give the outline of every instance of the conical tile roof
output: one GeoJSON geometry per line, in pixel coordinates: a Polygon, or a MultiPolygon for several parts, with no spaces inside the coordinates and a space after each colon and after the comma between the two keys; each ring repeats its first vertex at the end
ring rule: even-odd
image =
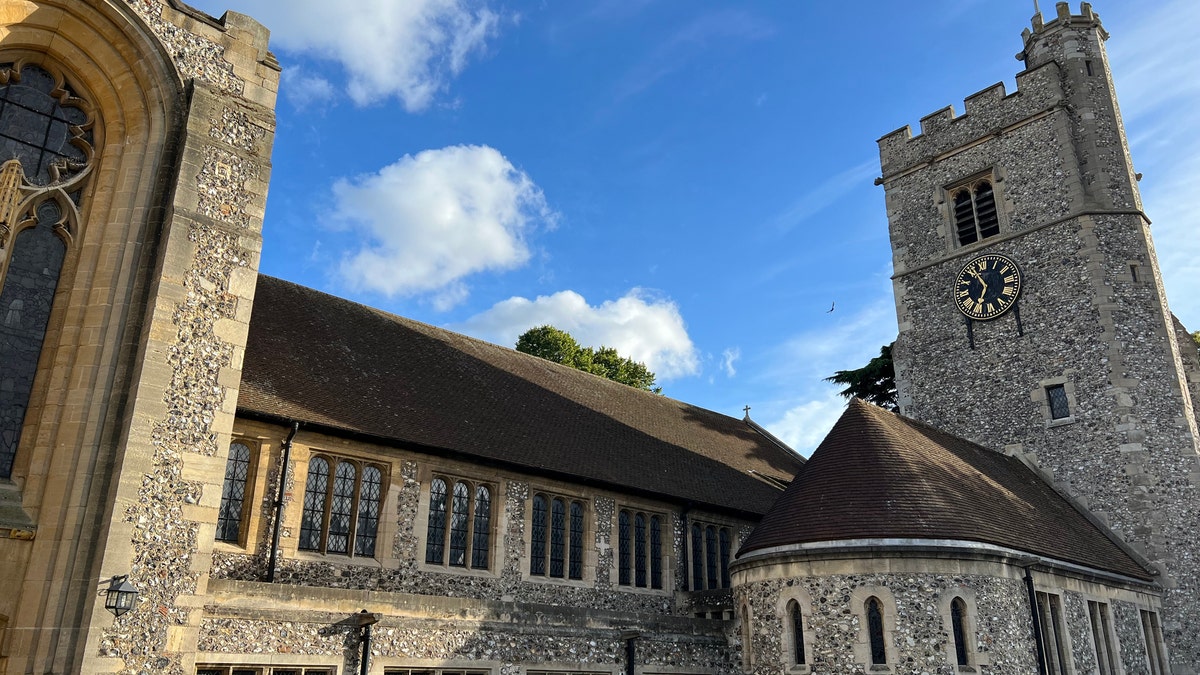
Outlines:
{"type": "Polygon", "coordinates": [[[854,399],[832,430],[744,544],[739,555],[762,549],[805,543],[871,539],[959,540],[992,544],[1149,581],[1152,573],[1041,477],[1017,459],[854,399]]]}

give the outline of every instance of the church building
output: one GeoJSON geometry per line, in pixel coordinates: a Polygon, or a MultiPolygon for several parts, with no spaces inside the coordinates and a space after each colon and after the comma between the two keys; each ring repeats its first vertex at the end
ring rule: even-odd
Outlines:
{"type": "Polygon", "coordinates": [[[1168,307],[1104,49],[1108,34],[1088,3],[1036,17],[1024,33],[1015,93],[998,84],[967,97],[961,116],[949,106],[880,139],[881,175],[893,250],[898,414],[856,400],[806,461],[760,426],[258,273],[280,71],[262,24],[233,11],[216,20],[176,0],[0,0],[0,536],[0,674],[159,673],[191,675],[801,675],[805,673],[1195,675],[1200,672],[1200,431],[1200,353],[1168,307]]]}

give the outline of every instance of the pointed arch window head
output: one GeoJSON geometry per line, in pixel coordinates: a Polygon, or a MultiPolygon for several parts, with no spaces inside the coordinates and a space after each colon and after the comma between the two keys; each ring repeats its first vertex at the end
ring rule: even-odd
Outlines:
{"type": "Polygon", "coordinates": [[[250,447],[242,442],[234,442],[230,446],[224,478],[216,532],[216,540],[234,543],[240,542],[242,534],[247,481],[250,467],[251,453],[250,447]]]}
{"type": "Polygon", "coordinates": [[[618,579],[619,585],[641,588],[663,589],[662,572],[663,566],[662,555],[662,516],[622,508],[618,515],[618,548],[619,570],[618,579]]]}
{"type": "Polygon", "coordinates": [[[19,161],[26,181],[33,187],[68,182],[87,168],[93,156],[93,139],[94,113],[91,105],[77,95],[61,73],[53,72],[40,64],[9,62],[0,64],[0,163],[15,159],[19,161]]]}

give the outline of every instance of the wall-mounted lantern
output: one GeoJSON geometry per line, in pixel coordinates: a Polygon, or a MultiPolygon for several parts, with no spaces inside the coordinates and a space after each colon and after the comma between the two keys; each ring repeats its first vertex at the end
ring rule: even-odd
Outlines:
{"type": "Polygon", "coordinates": [[[106,591],[105,608],[118,617],[133,609],[139,591],[128,580],[127,575],[112,576],[109,582],[109,586],[106,591]]]}

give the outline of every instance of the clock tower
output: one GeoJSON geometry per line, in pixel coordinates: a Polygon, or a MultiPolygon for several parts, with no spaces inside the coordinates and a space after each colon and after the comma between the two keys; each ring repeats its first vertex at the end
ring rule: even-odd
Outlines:
{"type": "Polygon", "coordinates": [[[1159,569],[1165,593],[1163,628],[1175,674],[1200,672],[1200,523],[1200,441],[1190,386],[1200,381],[1192,342],[1169,311],[1103,46],[1108,35],[1087,2],[1077,15],[1061,2],[1052,21],[1037,15],[1024,35],[1017,92],[1009,94],[1001,83],[969,96],[960,117],[949,106],[922,119],[919,136],[905,126],[878,141],[893,252],[895,297],[900,334],[893,350],[901,412],[1000,451],[1028,455],[1159,569]]]}

